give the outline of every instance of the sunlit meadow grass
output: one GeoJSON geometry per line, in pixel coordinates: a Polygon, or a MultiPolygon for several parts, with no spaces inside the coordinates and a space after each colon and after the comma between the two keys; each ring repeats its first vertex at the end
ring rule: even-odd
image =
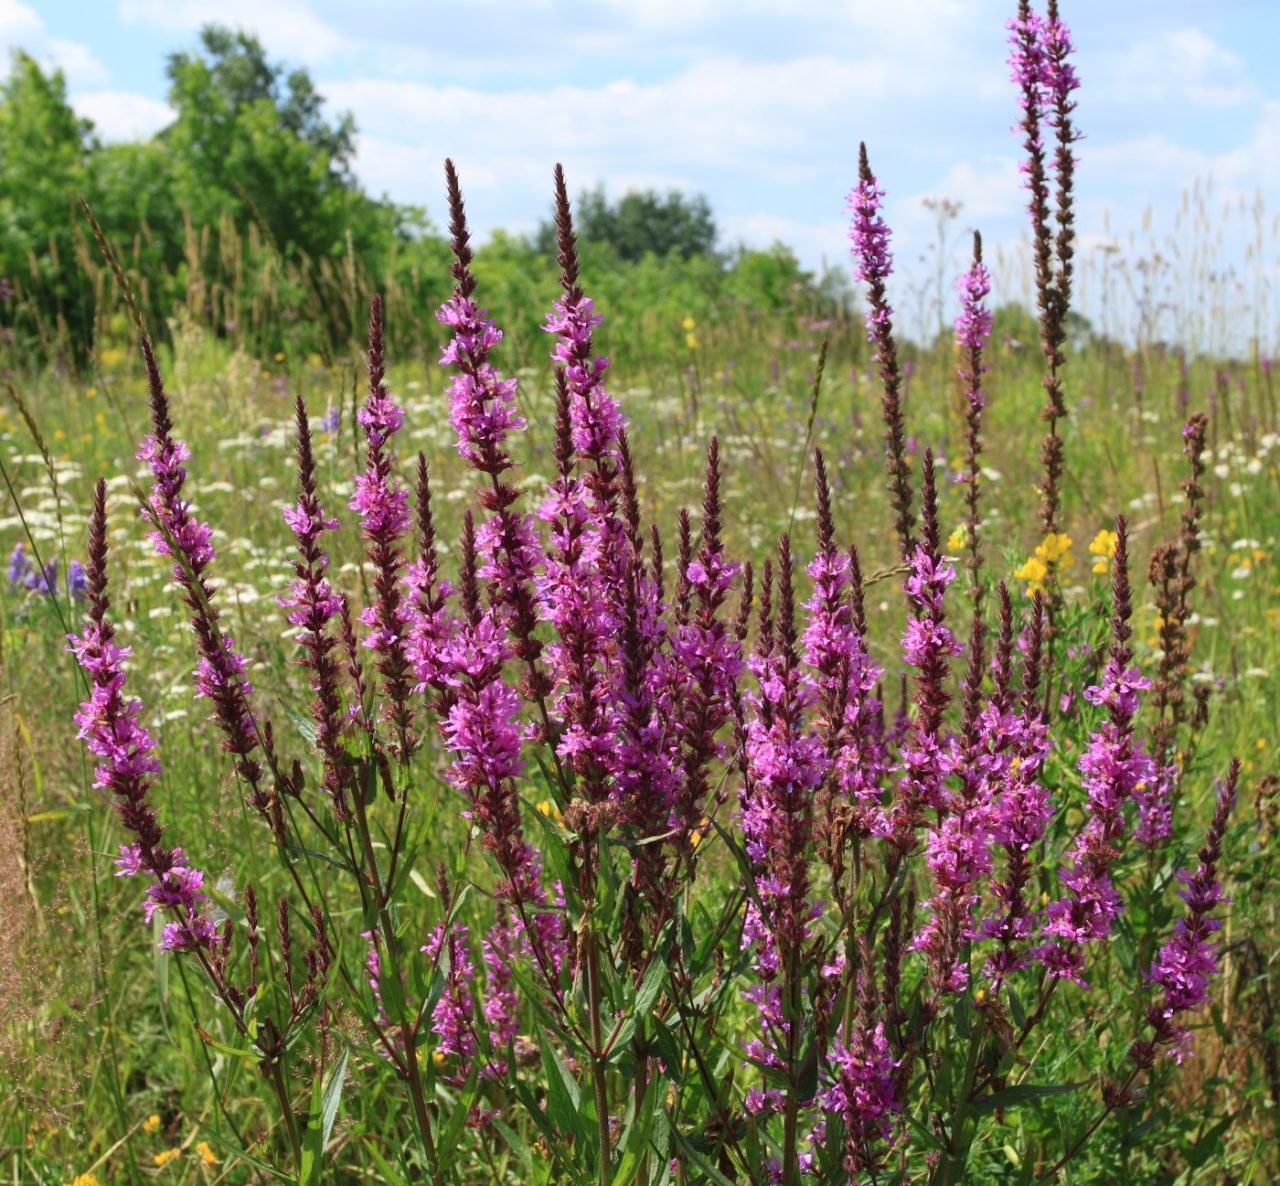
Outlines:
{"type": "MultiPolygon", "coordinates": [[[[63,643],[64,622],[49,599],[20,589],[3,596],[6,764],[4,981],[6,1181],[59,1183],[94,1165],[101,1182],[122,1181],[126,1155],[150,1173],[176,1148],[164,1171],[173,1181],[217,1180],[220,1161],[204,1141],[216,1115],[208,1095],[206,1058],[226,1065],[184,1018],[190,983],[136,941],[130,887],[109,876],[117,835],[67,738],[67,716],[82,695],[63,643]]],[[[1280,445],[1261,368],[1207,358],[1180,360],[1163,350],[1096,346],[1073,352],[1066,531],[1074,540],[1072,567],[1062,575],[1068,601],[1097,602],[1104,594],[1086,546],[1117,508],[1130,516],[1138,568],[1152,544],[1176,534],[1183,406],[1178,391],[1219,391],[1192,651],[1198,679],[1213,682],[1213,750],[1207,761],[1240,752],[1253,779],[1272,769],[1276,728],[1280,445]]],[[[627,358],[613,387],[630,416],[646,511],[665,526],[699,495],[703,439],[718,431],[726,460],[726,538],[733,555],[759,558],[788,524],[801,536],[813,512],[796,442],[808,436],[830,459],[839,532],[865,542],[867,573],[894,566],[883,487],[875,387],[859,354],[860,324],[839,320],[798,345],[699,326],[697,415],[677,382],[662,390],[627,383],[627,358]],[[833,344],[815,408],[812,383],[819,333],[833,344]]],[[[15,494],[1,523],[5,551],[23,540],[60,565],[82,555],[90,475],[107,474],[116,544],[114,576],[124,638],[148,659],[132,675],[167,758],[160,805],[176,833],[201,846],[211,871],[241,885],[261,861],[241,840],[251,826],[220,753],[199,729],[189,694],[189,632],[166,590],[166,567],[135,530],[136,445],[146,417],[144,381],[131,352],[106,344],[91,376],[17,374],[59,477],[56,497],[42,452],[12,406],[4,410],[0,448],[15,494]]],[[[359,359],[324,366],[315,358],[248,359],[205,335],[183,334],[164,361],[197,463],[192,480],[198,508],[217,525],[225,608],[268,696],[303,701],[276,599],[291,578],[289,539],[278,512],[292,484],[290,397],[300,391],[313,411],[322,495],[331,506],[347,501],[354,462],[351,377],[359,359]]],[[[1244,1113],[1209,1165],[1265,1166],[1253,1156],[1274,1131],[1267,1104],[1267,1051],[1274,1067],[1274,1018],[1253,1012],[1259,999],[1277,1000],[1264,937],[1273,933],[1274,899],[1253,895],[1228,921],[1227,944],[1260,943],[1232,954],[1216,999],[1223,1039],[1200,1041],[1200,1074],[1187,1103],[1212,1095],[1217,1113],[1244,1113]]],[[[995,357],[984,462],[994,570],[1011,582],[1037,543],[1033,422],[1039,373],[1026,348],[1005,343],[995,357]]],[[[427,366],[392,366],[388,383],[407,408],[410,441],[432,461],[441,540],[454,539],[468,487],[443,411],[442,385],[427,366]]],[[[907,415],[914,436],[937,442],[948,467],[958,470],[962,437],[951,353],[945,348],[919,356],[909,377],[907,415]]],[[[532,487],[549,476],[551,412],[549,368],[522,372],[522,405],[532,425],[519,474],[532,487]]],[[[381,1103],[367,1095],[347,1098],[341,1139],[377,1143],[381,1103]]],[[[1154,609],[1140,581],[1136,617],[1139,661],[1149,667],[1157,640],[1154,609]]],[[[868,586],[868,614],[898,621],[896,577],[868,586]]],[[[1255,839],[1252,859],[1264,888],[1274,817],[1255,839]]],[[[348,578],[359,553],[350,529],[335,548],[335,567],[348,578]]],[[[944,528],[962,522],[961,500],[943,484],[944,528]]],[[[673,351],[688,332],[670,325],[673,351]]],[[[243,1163],[229,1180],[253,1180],[243,1163]]]]}

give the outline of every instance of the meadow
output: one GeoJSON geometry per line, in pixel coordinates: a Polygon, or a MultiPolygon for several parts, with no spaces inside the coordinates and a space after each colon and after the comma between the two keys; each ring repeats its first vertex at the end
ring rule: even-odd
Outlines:
{"type": "Polygon", "coordinates": [[[1043,118],[1041,267],[999,257],[990,270],[1026,268],[1027,301],[988,313],[971,270],[959,326],[917,343],[894,335],[876,181],[864,156],[852,203],[859,291],[807,281],[780,255],[743,257],[730,282],[677,255],[626,264],[573,239],[567,192],[560,189],[554,254],[500,239],[471,253],[457,180],[449,173],[451,232],[431,275],[400,284],[371,262],[291,260],[254,226],[189,230],[183,267],[156,273],[139,246],[75,213],[77,325],[40,315],[20,286],[3,296],[0,547],[12,558],[0,602],[0,1182],[54,1184],[327,1182],[538,1183],[1266,1183],[1280,1176],[1280,976],[1275,956],[1280,799],[1274,756],[1280,683],[1280,427],[1262,301],[1245,348],[1221,346],[1212,327],[1240,321],[1239,295],[1215,292],[1188,253],[1156,318],[1141,299],[1118,330],[1067,319],[1072,289],[1124,264],[1076,261],[1045,229],[1071,212],[1047,181],[1070,150],[1069,91],[1052,71],[1023,94],[1043,118]],[[105,721],[155,742],[93,752],[79,744],[105,721]],[[1046,478],[1045,433],[1060,451],[1061,474],[1046,478]]]}

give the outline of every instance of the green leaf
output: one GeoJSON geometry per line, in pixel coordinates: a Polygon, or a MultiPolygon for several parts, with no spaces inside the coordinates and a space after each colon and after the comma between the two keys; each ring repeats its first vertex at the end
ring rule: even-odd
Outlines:
{"type": "Polygon", "coordinates": [[[568,1070],[553,1043],[544,1031],[539,1030],[537,1035],[544,1074],[547,1084],[547,1112],[549,1119],[563,1131],[575,1134],[584,1141],[589,1139],[589,1134],[582,1122],[580,1114],[581,1095],[580,1088],[568,1070]]]}
{"type": "Polygon", "coordinates": [[[447,1167],[453,1163],[454,1157],[458,1151],[460,1139],[470,1113],[470,1105],[473,1098],[481,1064],[478,1059],[473,1062],[466,1082],[458,1094],[452,1111],[449,1115],[447,1123],[440,1129],[437,1142],[443,1166],[447,1167]]]}
{"type": "Polygon", "coordinates": [[[313,1080],[309,1115],[300,1169],[300,1180],[305,1183],[320,1183],[324,1162],[324,1153],[330,1138],[340,1104],[349,1054],[348,1048],[344,1046],[337,1060],[326,1076],[316,1075],[313,1080]]]}
{"type": "Polygon", "coordinates": [[[1011,1110],[1027,1103],[1034,1103],[1047,1098],[1071,1093],[1086,1085],[1087,1080],[1076,1083],[1051,1085],[1047,1084],[1019,1084],[979,1098],[970,1105],[971,1113],[978,1116],[988,1115],[997,1110],[1011,1110]]]}
{"type": "Polygon", "coordinates": [[[322,1119],[322,1148],[328,1144],[341,1102],[349,1056],[349,1048],[344,1046],[336,1064],[329,1073],[323,1092],[322,1119]]]}
{"type": "Polygon", "coordinates": [[[735,1186],[734,1182],[727,1178],[698,1151],[678,1129],[673,1129],[672,1133],[681,1153],[685,1157],[707,1176],[708,1180],[720,1186],[735,1186]]]}
{"type": "Polygon", "coordinates": [[[284,710],[286,716],[306,743],[314,749],[317,744],[317,729],[315,723],[310,717],[303,714],[291,705],[285,705],[284,710]]]}

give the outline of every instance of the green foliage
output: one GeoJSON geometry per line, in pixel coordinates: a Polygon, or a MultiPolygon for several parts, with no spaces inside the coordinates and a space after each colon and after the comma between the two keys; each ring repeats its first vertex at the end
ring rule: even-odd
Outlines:
{"type": "Polygon", "coordinates": [[[84,183],[86,164],[95,147],[90,122],[77,116],[68,103],[65,78],[59,70],[46,75],[34,59],[21,51],[14,52],[8,77],[0,85],[0,274],[24,286],[50,321],[68,317],[73,320],[84,301],[83,286],[72,265],[75,258],[73,238],[75,196],[84,183]]]}
{"type": "MultiPolygon", "coordinates": [[[[717,230],[709,204],[704,195],[687,196],[674,189],[663,195],[654,190],[629,192],[612,204],[601,186],[581,192],[575,207],[575,227],[581,242],[610,245],[622,261],[635,262],[650,254],[665,258],[674,253],[683,259],[714,254],[717,230]]],[[[554,254],[555,236],[554,222],[542,222],[535,239],[538,249],[547,254],[554,254]]]]}

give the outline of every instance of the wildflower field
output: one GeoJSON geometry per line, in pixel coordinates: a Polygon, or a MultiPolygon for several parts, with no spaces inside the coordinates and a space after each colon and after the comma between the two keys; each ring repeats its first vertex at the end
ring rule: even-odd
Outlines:
{"type": "Polygon", "coordinates": [[[10,559],[0,595],[0,1183],[668,1184],[1271,1183],[1280,1175],[1280,971],[1277,967],[1280,424],[1265,333],[1245,351],[1210,348],[1209,309],[1174,310],[1187,341],[1158,340],[1143,319],[1117,336],[1073,330],[1075,78],[1066,23],[1023,2],[1010,27],[1010,108],[1025,159],[1032,310],[990,309],[993,270],[976,235],[942,336],[920,344],[895,329],[898,289],[873,144],[849,163],[853,295],[789,280],[770,294],[755,259],[712,299],[695,258],[610,267],[576,238],[568,185],[556,166],[554,239],[545,253],[470,243],[462,177],[446,163],[447,251],[416,289],[356,260],[315,270],[225,226],[209,254],[251,262],[216,283],[193,246],[181,271],[158,273],[86,203],[68,213],[77,250],[64,278],[90,328],[43,316],[19,277],[1,290],[0,541],[10,559]]]}

